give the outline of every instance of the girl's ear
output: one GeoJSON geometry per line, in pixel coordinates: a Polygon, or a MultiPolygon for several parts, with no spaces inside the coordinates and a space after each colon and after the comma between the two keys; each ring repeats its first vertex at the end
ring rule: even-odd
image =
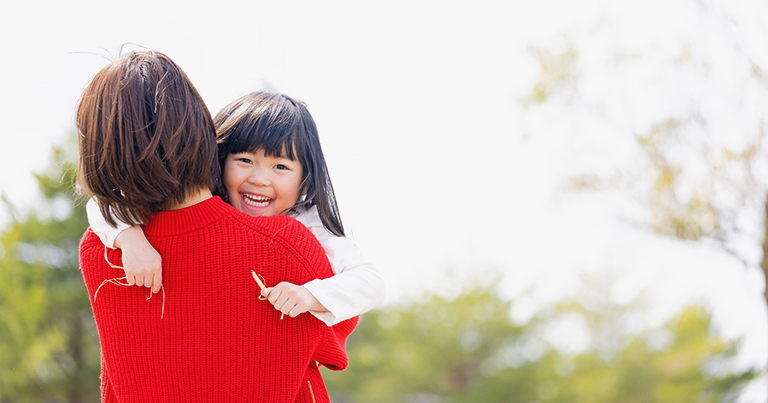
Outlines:
{"type": "Polygon", "coordinates": [[[306,177],[301,183],[299,189],[299,195],[300,193],[299,201],[302,202],[306,200],[307,196],[308,184],[308,179],[310,178],[306,177]]]}

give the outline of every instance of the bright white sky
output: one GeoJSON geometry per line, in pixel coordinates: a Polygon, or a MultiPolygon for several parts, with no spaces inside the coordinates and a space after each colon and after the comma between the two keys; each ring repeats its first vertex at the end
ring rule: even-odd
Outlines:
{"type": "MultiPolygon", "coordinates": [[[[87,82],[107,61],[87,53],[115,54],[122,43],[134,43],[166,53],[186,71],[214,113],[239,95],[268,86],[305,101],[317,122],[345,222],[358,244],[385,273],[389,303],[447,284],[442,280],[449,270],[463,279],[492,268],[504,272],[503,293],[513,296],[535,283],[538,297],[551,300],[570,290],[580,270],[611,271],[619,275],[615,292],[620,300],[635,294],[639,285],[648,287],[656,300],[655,316],[667,315],[691,297],[708,301],[727,334],[746,337],[746,362],[766,363],[767,314],[760,297],[764,285],[755,267],[744,268],[738,261],[714,249],[656,237],[643,228],[633,228],[621,219],[639,215],[623,196],[611,193],[583,195],[558,192],[560,183],[579,169],[608,170],[637,159],[629,133],[641,131],[665,114],[674,113],[682,100],[645,91],[668,86],[653,73],[691,42],[696,57],[725,60],[712,68],[724,81],[701,91],[739,91],[743,65],[728,62],[734,43],[768,67],[768,57],[764,49],[766,4],[759,1],[653,1],[637,2],[548,0],[535,2],[470,1],[391,1],[376,4],[352,1],[221,1],[216,3],[136,1],[120,3],[78,0],[74,1],[14,2],[0,16],[0,93],[3,145],[0,150],[0,190],[16,203],[33,204],[36,197],[32,174],[48,165],[51,145],[60,143],[73,128],[74,105],[87,82]],[[528,95],[540,72],[529,46],[557,47],[568,39],[582,55],[582,70],[605,69],[605,59],[616,52],[651,55],[638,71],[639,81],[584,74],[585,87],[599,93],[630,93],[625,104],[601,105],[613,116],[622,116],[620,123],[595,122],[595,118],[525,114],[519,100],[528,95]]],[[[726,99],[718,108],[754,116],[758,112],[726,99]]]]}

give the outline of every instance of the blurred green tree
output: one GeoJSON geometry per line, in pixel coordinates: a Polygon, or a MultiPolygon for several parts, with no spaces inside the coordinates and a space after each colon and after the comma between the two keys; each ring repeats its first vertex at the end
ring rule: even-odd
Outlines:
{"type": "Polygon", "coordinates": [[[67,144],[54,148],[52,162],[43,173],[36,175],[41,197],[29,208],[21,209],[4,201],[12,221],[0,234],[0,318],[0,402],[99,402],[99,345],[96,330],[78,263],[78,244],[87,224],[84,208],[78,208],[79,203],[73,187],[77,153],[74,144],[74,135],[67,144]]]}
{"type": "Polygon", "coordinates": [[[744,386],[759,374],[757,370],[739,368],[736,363],[739,340],[724,340],[715,330],[710,313],[702,306],[685,306],[662,326],[647,326],[646,319],[649,307],[642,292],[632,300],[621,303],[613,302],[611,295],[615,278],[605,274],[583,274],[581,288],[574,296],[561,299],[553,310],[539,319],[543,323],[557,323],[559,318],[572,319],[575,314],[581,325],[581,333],[587,335],[588,347],[577,354],[565,355],[566,365],[560,364],[558,379],[549,379],[549,385],[556,385],[557,399],[542,401],[563,402],[645,402],[652,403],[734,402],[744,386]]]}
{"type": "Polygon", "coordinates": [[[387,401],[401,401],[408,396],[445,396],[480,393],[486,373],[496,366],[494,355],[504,348],[513,345],[522,332],[521,327],[512,324],[508,319],[510,304],[476,285],[459,297],[451,300],[435,295],[427,295],[424,302],[374,311],[364,316],[349,345],[351,368],[343,373],[328,375],[329,388],[342,392],[334,401],[372,402],[387,401]]]}
{"type": "MultiPolygon", "coordinates": [[[[736,350],[736,343],[723,340],[713,332],[707,312],[691,307],[661,329],[628,332],[624,319],[637,308],[612,304],[609,300],[572,299],[537,314],[525,324],[516,324],[509,315],[514,303],[502,299],[493,286],[499,280],[498,276],[484,283],[471,283],[455,295],[427,294],[416,302],[383,308],[366,315],[349,342],[351,368],[341,373],[324,374],[335,402],[598,402],[724,402],[737,394],[742,383],[754,375],[753,371],[724,370],[736,350]],[[563,352],[552,341],[553,327],[576,314],[586,324],[581,331],[589,336],[590,344],[579,352],[563,352]]],[[[41,189],[40,201],[24,211],[7,203],[13,220],[0,234],[0,367],[0,402],[99,402],[99,343],[77,261],[78,242],[87,225],[85,214],[73,188],[75,150],[73,142],[54,149],[52,165],[36,177],[41,189]]],[[[579,326],[559,335],[555,338],[572,338],[579,326]]],[[[606,287],[598,285],[586,289],[601,290],[606,287]]]]}
{"type": "MultiPolygon", "coordinates": [[[[647,225],[658,234],[716,245],[739,260],[748,268],[761,269],[763,278],[768,285],[768,176],[763,174],[768,166],[767,119],[764,112],[768,97],[768,69],[762,48],[749,46],[751,27],[760,23],[751,13],[738,13],[730,7],[704,0],[689,3],[695,12],[689,16],[705,35],[677,35],[664,37],[665,46],[659,47],[653,29],[631,41],[615,40],[619,27],[599,23],[578,43],[568,40],[559,48],[533,48],[541,73],[522,104],[529,115],[557,116],[575,128],[585,120],[592,131],[606,131],[608,137],[630,139],[639,159],[623,159],[610,169],[594,164],[573,175],[566,185],[572,189],[626,189],[649,213],[647,225]]],[[[766,286],[762,298],[768,306],[768,290],[766,286]]]]}
{"type": "Polygon", "coordinates": [[[473,284],[451,299],[432,294],[419,301],[374,311],[365,315],[349,341],[350,367],[341,373],[325,372],[324,376],[334,402],[534,402],[571,403],[646,402],[651,403],[728,402],[733,400],[747,381],[755,376],[755,370],[738,370],[729,366],[736,353],[737,342],[724,340],[714,332],[709,314],[699,307],[687,307],[668,323],[658,328],[626,330],[626,321],[645,311],[634,304],[615,304],[606,299],[588,300],[581,297],[559,303],[551,309],[544,309],[523,325],[514,324],[509,313],[514,304],[503,300],[493,288],[473,284]],[[577,352],[561,351],[552,340],[572,338],[579,334],[588,336],[589,342],[577,352]],[[555,324],[571,323],[564,327],[555,324]]]}

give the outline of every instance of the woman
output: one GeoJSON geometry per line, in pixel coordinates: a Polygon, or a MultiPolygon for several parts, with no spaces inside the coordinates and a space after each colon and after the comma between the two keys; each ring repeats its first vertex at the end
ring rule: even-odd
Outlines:
{"type": "Polygon", "coordinates": [[[300,283],[333,275],[321,247],[309,231],[297,221],[284,216],[254,218],[241,214],[212,194],[219,173],[213,125],[208,110],[188,78],[174,62],[159,52],[147,51],[124,54],[102,69],[87,86],[78,106],[76,120],[79,136],[80,155],[79,184],[89,195],[97,199],[107,222],[121,221],[142,226],[149,241],[163,257],[163,289],[159,296],[149,299],[141,287],[117,287],[125,274],[119,269],[120,252],[107,250],[94,233],[88,229],[80,245],[80,262],[99,333],[102,352],[102,401],[185,401],[257,401],[262,402],[329,401],[316,362],[343,368],[347,361],[343,338],[309,315],[281,321],[271,305],[258,299],[259,289],[250,274],[256,268],[269,285],[284,281],[300,283]]]}

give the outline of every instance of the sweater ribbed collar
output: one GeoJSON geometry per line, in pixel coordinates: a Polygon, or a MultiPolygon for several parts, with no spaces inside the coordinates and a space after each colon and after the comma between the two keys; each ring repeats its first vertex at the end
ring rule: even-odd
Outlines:
{"type": "Polygon", "coordinates": [[[169,210],[158,212],[150,219],[149,223],[143,226],[144,232],[147,236],[171,236],[191,232],[209,225],[233,211],[233,207],[222,201],[217,195],[191,206],[175,210],[169,210]]]}

